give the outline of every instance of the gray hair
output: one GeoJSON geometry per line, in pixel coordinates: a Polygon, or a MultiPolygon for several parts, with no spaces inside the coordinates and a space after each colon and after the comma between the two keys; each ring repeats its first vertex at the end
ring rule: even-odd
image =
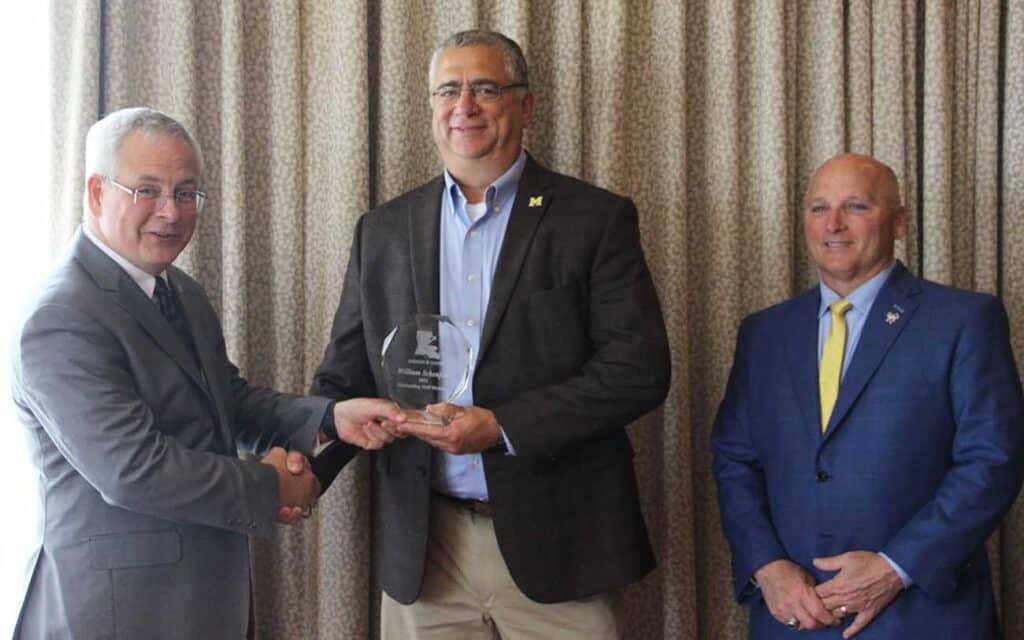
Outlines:
{"type": "Polygon", "coordinates": [[[452,35],[434,50],[431,57],[428,73],[428,83],[433,79],[438,57],[443,50],[451,48],[460,48],[474,46],[489,46],[497,48],[504,58],[506,70],[511,78],[511,83],[529,85],[527,61],[519,45],[513,40],[498,32],[479,30],[467,30],[452,35]]]}
{"type": "Polygon", "coordinates": [[[144,107],[122,109],[109,114],[91,126],[86,136],[85,153],[85,179],[93,175],[101,175],[112,178],[116,176],[119,149],[126,137],[137,130],[150,134],[160,134],[174,137],[184,140],[195,154],[198,173],[202,173],[202,154],[199,146],[185,127],[175,119],[159,111],[144,107]]]}

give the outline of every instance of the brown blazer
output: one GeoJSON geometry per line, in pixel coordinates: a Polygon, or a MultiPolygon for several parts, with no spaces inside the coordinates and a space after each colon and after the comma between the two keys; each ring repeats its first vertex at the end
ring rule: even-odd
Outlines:
{"type": "MultiPolygon", "coordinates": [[[[495,448],[482,454],[499,547],[514,579],[527,596],[541,602],[567,601],[619,588],[647,574],[655,564],[638,501],[627,425],[663,402],[670,380],[669,350],[657,296],[642,252],[635,207],[630,200],[575,179],[546,170],[529,158],[519,185],[492,286],[473,383],[475,404],[493,410],[517,453],[513,457],[495,448]]],[[[364,215],[357,225],[347,273],[329,344],[313,383],[313,393],[338,398],[381,394],[380,348],[392,326],[416,312],[439,312],[439,239],[442,178],[438,178],[364,215]]],[[[420,592],[428,533],[431,451],[425,443],[410,437],[375,453],[375,540],[382,586],[398,602],[413,603],[420,592]]],[[[354,452],[340,444],[316,465],[325,487],[354,452]]]]}

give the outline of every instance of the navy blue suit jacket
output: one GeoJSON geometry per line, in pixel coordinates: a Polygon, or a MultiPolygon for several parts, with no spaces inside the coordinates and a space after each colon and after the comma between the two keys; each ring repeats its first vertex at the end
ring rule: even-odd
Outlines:
{"type": "MultiPolygon", "coordinates": [[[[915,585],[900,594],[858,637],[863,638],[991,638],[997,634],[989,566],[983,546],[1020,489],[1024,421],[1020,383],[1010,347],[1008,323],[1003,304],[994,296],[958,290],[919,279],[898,264],[875,300],[845,376],[826,434],[821,434],[817,380],[819,288],[748,317],[740,327],[734,364],[712,437],[722,523],[731,547],[736,597],[751,604],[751,638],[793,638],[790,632],[772,617],[751,579],[757,568],[785,557],[804,567],[819,583],[834,575],[814,569],[811,559],[856,550],[883,551],[909,574],[915,585]]],[[[803,635],[838,639],[842,629],[834,628],[803,635]]]]}

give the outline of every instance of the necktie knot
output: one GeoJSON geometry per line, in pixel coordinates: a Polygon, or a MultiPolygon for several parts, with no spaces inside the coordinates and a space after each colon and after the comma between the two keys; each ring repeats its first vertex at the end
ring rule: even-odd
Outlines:
{"type": "Polygon", "coordinates": [[[843,298],[834,302],[830,305],[830,309],[833,319],[838,318],[842,318],[853,306],[849,300],[843,298]]]}

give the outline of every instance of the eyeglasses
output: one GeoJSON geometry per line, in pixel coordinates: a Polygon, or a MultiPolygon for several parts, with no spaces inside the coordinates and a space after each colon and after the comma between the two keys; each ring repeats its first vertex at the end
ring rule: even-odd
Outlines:
{"type": "Polygon", "coordinates": [[[464,91],[468,91],[475,102],[480,103],[493,103],[500,99],[504,90],[515,88],[527,87],[526,83],[514,83],[503,85],[488,81],[480,81],[463,85],[447,84],[431,92],[431,95],[438,99],[441,103],[448,104],[456,102],[461,96],[464,91]]]}
{"type": "MultiPolygon", "coordinates": [[[[159,210],[164,206],[172,194],[166,194],[159,188],[146,185],[132,189],[119,183],[111,178],[104,176],[104,181],[132,196],[133,203],[137,205],[140,201],[154,210],[159,210]]],[[[201,191],[192,189],[178,189],[173,192],[173,197],[176,204],[181,209],[190,210],[194,209],[197,213],[201,212],[207,198],[207,194],[201,191]]]]}

